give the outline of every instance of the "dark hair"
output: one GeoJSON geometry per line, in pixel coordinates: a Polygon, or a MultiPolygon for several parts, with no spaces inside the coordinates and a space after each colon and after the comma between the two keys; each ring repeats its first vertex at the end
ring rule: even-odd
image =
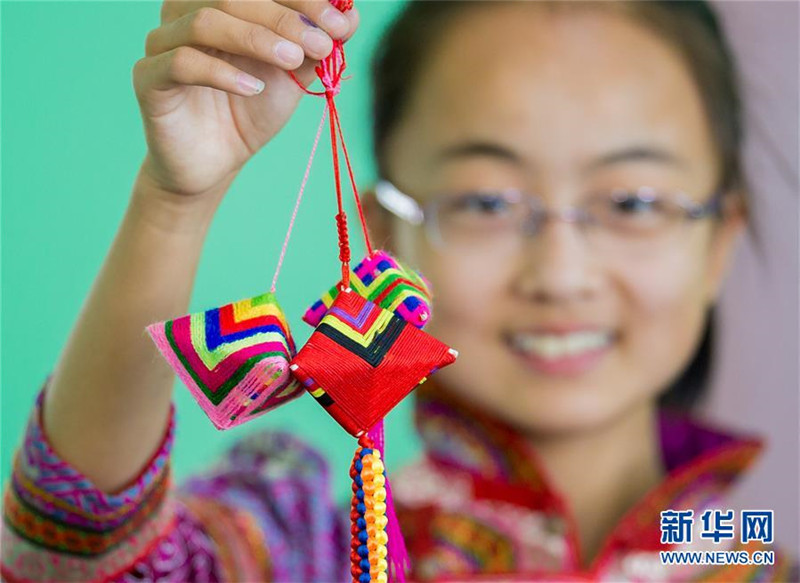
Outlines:
{"type": "MultiPolygon", "coordinates": [[[[551,9],[585,7],[591,9],[612,9],[653,31],[679,52],[699,90],[716,146],[720,163],[719,187],[729,193],[742,195],[740,201],[746,214],[748,187],[741,160],[743,130],[738,75],[734,58],[714,10],[708,2],[688,0],[619,0],[615,2],[551,1],[537,3],[551,9]]],[[[428,58],[456,16],[475,7],[485,6],[488,2],[443,0],[410,0],[382,37],[372,64],[373,147],[379,174],[387,176],[386,149],[387,139],[404,113],[414,86],[428,58]]],[[[712,306],[707,313],[705,330],[695,355],[685,370],[661,396],[660,405],[689,410],[702,396],[710,378],[716,312],[712,306]]]]}

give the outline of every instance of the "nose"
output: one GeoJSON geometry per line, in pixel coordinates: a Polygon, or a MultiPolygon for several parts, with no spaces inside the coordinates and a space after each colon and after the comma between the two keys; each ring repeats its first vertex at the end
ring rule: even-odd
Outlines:
{"type": "Polygon", "coordinates": [[[596,293],[600,283],[600,276],[595,259],[582,234],[580,225],[570,215],[563,213],[551,213],[547,219],[539,224],[533,236],[527,238],[522,253],[520,264],[514,283],[515,292],[526,299],[544,303],[552,303],[587,300],[596,293]]]}

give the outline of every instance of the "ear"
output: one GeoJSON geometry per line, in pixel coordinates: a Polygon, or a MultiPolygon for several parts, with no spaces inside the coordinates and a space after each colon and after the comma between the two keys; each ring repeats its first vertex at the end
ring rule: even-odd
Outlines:
{"type": "Polygon", "coordinates": [[[359,194],[367,225],[368,230],[374,249],[382,249],[392,254],[396,253],[395,252],[391,234],[392,219],[392,215],[378,203],[373,186],[362,190],[359,194]]]}
{"type": "Polygon", "coordinates": [[[735,191],[726,194],[723,198],[722,218],[715,224],[710,243],[709,260],[707,275],[707,294],[709,305],[716,303],[720,295],[722,286],[731,266],[737,244],[748,223],[748,213],[744,196],[741,192],[735,191]]]}

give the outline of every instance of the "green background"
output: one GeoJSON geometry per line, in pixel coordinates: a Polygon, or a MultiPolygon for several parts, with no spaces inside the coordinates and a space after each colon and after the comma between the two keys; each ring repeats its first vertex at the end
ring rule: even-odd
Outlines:
{"type": "MultiPolygon", "coordinates": [[[[0,2],[2,13],[2,359],[2,480],[5,485],[36,393],[55,364],[123,216],[145,148],[141,119],[132,84],[132,67],[144,54],[145,35],[159,24],[160,2],[0,2]]],[[[323,105],[321,98],[306,96],[288,126],[244,168],[219,210],[205,243],[189,311],[203,310],[268,290],[323,105]]],[[[335,495],[343,501],[348,492],[348,467],[356,444],[309,395],[228,432],[217,432],[187,391],[176,379],[177,435],[173,459],[178,480],[205,467],[242,435],[266,428],[292,431],[324,452],[333,468],[335,495]]],[[[329,141],[322,140],[280,277],[277,294],[300,346],[312,331],[300,318],[304,309],[339,278],[334,215],[336,211],[329,141]]],[[[370,141],[369,63],[380,34],[402,3],[362,1],[360,30],[347,44],[348,79],[337,100],[357,180],[363,185],[375,176],[370,141]]],[[[388,461],[393,468],[417,454],[419,445],[411,425],[409,400],[390,414],[387,429],[388,461]]],[[[356,261],[364,250],[353,214],[351,234],[356,261]]]]}

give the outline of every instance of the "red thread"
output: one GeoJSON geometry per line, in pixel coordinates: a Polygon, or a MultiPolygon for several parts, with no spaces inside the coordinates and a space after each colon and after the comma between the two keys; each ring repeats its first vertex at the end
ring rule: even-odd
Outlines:
{"type": "Polygon", "coordinates": [[[338,9],[343,12],[350,10],[353,6],[353,0],[330,0],[331,4],[338,9]]]}
{"type": "Polygon", "coordinates": [[[370,239],[362,206],[355,180],[344,138],[340,121],[337,110],[334,114],[346,163],[351,184],[360,219],[365,240],[365,244],[369,258],[374,254],[370,239]]]}
{"type": "MultiPolygon", "coordinates": [[[[315,71],[325,90],[321,92],[312,91],[306,88],[290,70],[289,75],[304,92],[311,95],[322,96],[326,98],[330,112],[331,139],[338,212],[336,216],[340,260],[342,264],[342,276],[341,285],[342,289],[349,287],[349,271],[350,251],[346,225],[346,214],[343,207],[337,140],[337,130],[340,138],[351,184],[365,240],[365,244],[368,256],[372,256],[374,252],[369,236],[364,215],[342,129],[334,99],[340,90],[346,63],[343,40],[335,39],[333,45],[333,49],[329,55],[321,60],[315,71]]],[[[344,12],[353,8],[353,0],[330,0],[331,5],[344,12]]]]}
{"type": "Polygon", "coordinates": [[[343,286],[347,287],[349,280],[349,273],[350,251],[348,242],[347,221],[346,214],[342,211],[336,216],[339,244],[339,258],[342,263],[343,277],[343,286]]]}

